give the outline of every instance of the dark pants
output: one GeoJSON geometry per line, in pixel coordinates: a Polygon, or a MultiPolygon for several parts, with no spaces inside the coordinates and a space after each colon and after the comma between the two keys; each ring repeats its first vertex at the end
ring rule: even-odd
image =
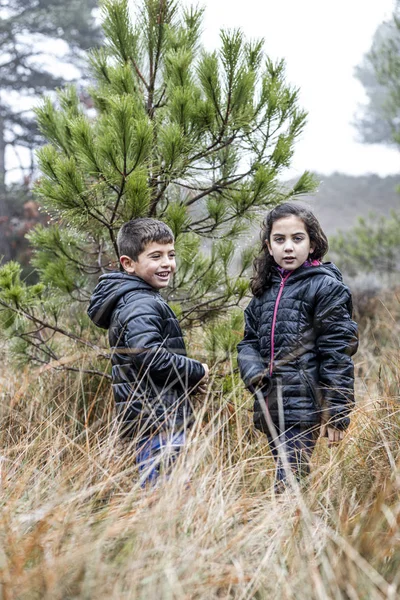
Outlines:
{"type": "Polygon", "coordinates": [[[136,461],[138,465],[141,484],[142,488],[148,485],[154,485],[162,474],[167,476],[174,464],[183,446],[185,445],[186,437],[184,432],[176,433],[166,432],[162,432],[151,436],[144,437],[138,442],[137,447],[136,461]]]}
{"type": "Polygon", "coordinates": [[[313,428],[295,425],[282,432],[277,429],[277,437],[268,436],[268,441],[273,455],[276,462],[276,489],[278,490],[284,487],[287,481],[287,473],[285,469],[285,463],[287,460],[287,465],[298,480],[306,476],[310,473],[310,460],[316,444],[319,434],[319,427],[315,426],[313,428]]]}

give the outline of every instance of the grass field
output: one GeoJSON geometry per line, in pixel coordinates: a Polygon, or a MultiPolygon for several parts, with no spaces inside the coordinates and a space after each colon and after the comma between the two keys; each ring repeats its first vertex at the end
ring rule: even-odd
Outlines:
{"type": "Polygon", "coordinates": [[[313,473],[306,485],[298,486],[275,498],[273,491],[273,463],[264,437],[252,429],[249,397],[239,385],[223,395],[218,377],[207,399],[198,402],[198,419],[186,449],[168,481],[152,490],[140,489],[131,449],[117,444],[113,427],[112,401],[107,382],[57,371],[12,371],[4,359],[1,374],[1,428],[0,599],[72,599],[238,599],[397,599],[400,594],[400,397],[400,305],[399,296],[393,295],[375,301],[361,320],[361,348],[356,357],[357,403],[350,428],[341,446],[328,449],[325,439],[319,441],[313,460],[313,473]]]}

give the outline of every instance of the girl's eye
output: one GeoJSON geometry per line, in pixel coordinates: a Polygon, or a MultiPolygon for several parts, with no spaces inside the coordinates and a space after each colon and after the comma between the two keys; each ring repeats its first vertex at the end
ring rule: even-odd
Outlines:
{"type": "Polygon", "coordinates": [[[294,240],[299,242],[303,240],[304,238],[300,236],[296,236],[295,238],[296,239],[294,240]]]}

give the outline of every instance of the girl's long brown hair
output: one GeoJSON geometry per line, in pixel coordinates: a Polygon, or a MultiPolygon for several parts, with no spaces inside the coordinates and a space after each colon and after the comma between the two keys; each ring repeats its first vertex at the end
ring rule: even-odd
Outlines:
{"type": "Polygon", "coordinates": [[[271,277],[276,263],[273,257],[269,253],[266,242],[270,241],[270,237],[273,225],[278,219],[289,217],[293,215],[300,218],[303,222],[310,239],[311,244],[315,247],[311,258],[321,261],[328,250],[328,241],[315,215],[307,208],[297,205],[289,203],[284,203],[277,206],[268,213],[263,222],[260,238],[261,240],[261,249],[259,254],[255,259],[253,264],[254,270],[254,274],[251,280],[251,289],[254,296],[261,296],[264,291],[271,285],[271,277]]]}

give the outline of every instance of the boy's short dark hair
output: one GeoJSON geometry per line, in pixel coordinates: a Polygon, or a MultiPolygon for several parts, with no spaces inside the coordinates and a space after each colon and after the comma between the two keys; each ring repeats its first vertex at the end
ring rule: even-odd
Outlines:
{"type": "Polygon", "coordinates": [[[147,218],[137,218],[125,223],[118,232],[117,241],[119,257],[125,255],[137,262],[139,256],[144,250],[146,245],[152,242],[156,242],[165,244],[174,242],[174,236],[172,230],[164,223],[155,219],[147,218]]]}

